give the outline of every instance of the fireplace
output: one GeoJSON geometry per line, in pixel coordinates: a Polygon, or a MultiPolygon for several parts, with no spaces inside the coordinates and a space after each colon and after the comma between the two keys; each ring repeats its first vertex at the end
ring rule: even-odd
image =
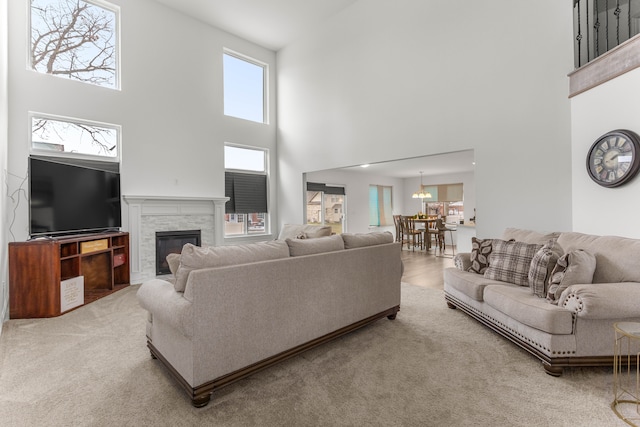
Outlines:
{"type": "Polygon", "coordinates": [[[177,231],[161,231],[155,233],[156,239],[156,275],[161,275],[170,274],[170,270],[166,258],[169,253],[181,253],[182,249],[185,244],[190,243],[200,247],[201,243],[201,230],[179,230],[177,231]]]}

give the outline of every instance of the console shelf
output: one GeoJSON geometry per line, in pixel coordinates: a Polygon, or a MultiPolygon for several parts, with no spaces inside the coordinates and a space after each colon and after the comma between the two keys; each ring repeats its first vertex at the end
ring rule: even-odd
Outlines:
{"type": "Polygon", "coordinates": [[[124,232],[78,235],[9,243],[10,318],[14,319],[27,318],[54,317],[108,295],[129,285],[130,281],[129,256],[129,234],[124,232]],[[66,281],[72,282],[71,287],[67,288],[66,281]]]}

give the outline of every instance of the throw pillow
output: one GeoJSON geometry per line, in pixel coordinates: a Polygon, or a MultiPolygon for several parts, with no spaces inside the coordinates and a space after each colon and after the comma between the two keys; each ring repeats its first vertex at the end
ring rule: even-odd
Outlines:
{"type": "Polygon", "coordinates": [[[345,249],[349,249],[369,246],[390,243],[394,243],[394,238],[392,233],[386,231],[384,232],[358,233],[344,233],[341,235],[344,241],[344,245],[345,249]]]}
{"type": "Polygon", "coordinates": [[[502,238],[504,240],[513,240],[526,243],[533,244],[538,244],[542,245],[546,244],[550,240],[557,240],[560,234],[559,232],[553,232],[544,234],[531,230],[522,229],[514,228],[505,228],[502,238]]]}
{"type": "Polygon", "coordinates": [[[180,254],[174,253],[169,253],[166,258],[170,272],[175,276],[180,264],[180,254]]]}
{"type": "Polygon", "coordinates": [[[291,239],[289,238],[285,240],[289,248],[289,254],[294,257],[297,256],[308,255],[343,250],[345,249],[344,242],[340,235],[333,235],[331,236],[322,237],[311,239],[291,239]]]}
{"type": "Polygon", "coordinates": [[[484,274],[485,278],[511,283],[522,286],[529,286],[528,278],[531,262],[536,253],[543,245],[539,244],[530,244],[522,242],[512,241],[506,241],[499,239],[494,239],[492,243],[492,251],[489,257],[489,265],[484,274]]]}
{"type": "Polygon", "coordinates": [[[466,270],[478,274],[484,274],[489,265],[489,256],[492,251],[492,245],[493,239],[479,239],[475,237],[472,237],[472,249],[470,255],[471,266],[466,270]]]}
{"type": "Polygon", "coordinates": [[[174,285],[176,292],[184,292],[189,274],[192,271],[198,269],[219,267],[285,258],[289,258],[289,250],[286,242],[275,240],[272,241],[248,244],[213,247],[199,247],[189,243],[184,245],[180,256],[180,265],[176,272],[176,280],[174,285]]]}
{"type": "Polygon", "coordinates": [[[331,235],[333,229],[329,226],[313,225],[307,224],[285,224],[281,230],[277,240],[285,240],[288,238],[316,238],[331,235]]]}
{"type": "Polygon", "coordinates": [[[533,294],[541,298],[545,298],[553,269],[562,253],[561,249],[554,239],[551,239],[535,254],[531,262],[528,278],[530,287],[533,294]]]}
{"type": "Polygon", "coordinates": [[[551,280],[547,294],[547,301],[553,304],[557,304],[563,291],[572,284],[588,284],[592,283],[596,265],[596,259],[594,255],[584,250],[578,249],[565,254],[558,259],[556,266],[552,271],[551,280]]]}

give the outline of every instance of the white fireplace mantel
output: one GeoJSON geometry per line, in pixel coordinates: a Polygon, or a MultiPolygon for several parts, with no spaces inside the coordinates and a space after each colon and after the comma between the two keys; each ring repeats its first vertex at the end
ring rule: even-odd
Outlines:
{"type": "Polygon", "coordinates": [[[194,197],[143,195],[124,195],[123,198],[126,203],[126,213],[123,219],[124,227],[130,234],[130,255],[131,283],[138,283],[148,278],[149,272],[143,271],[141,246],[142,232],[144,217],[173,216],[185,217],[190,216],[213,216],[212,226],[213,230],[213,246],[224,244],[224,210],[227,197],[194,197]]]}

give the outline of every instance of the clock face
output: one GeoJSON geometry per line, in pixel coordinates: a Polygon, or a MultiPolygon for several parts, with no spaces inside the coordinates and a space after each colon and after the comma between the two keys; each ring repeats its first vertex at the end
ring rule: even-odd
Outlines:
{"type": "Polygon", "coordinates": [[[599,138],[590,148],[587,158],[587,169],[590,177],[597,183],[606,187],[615,187],[621,185],[629,180],[637,173],[640,166],[640,138],[633,132],[626,130],[616,130],[608,133],[599,138]]]}

